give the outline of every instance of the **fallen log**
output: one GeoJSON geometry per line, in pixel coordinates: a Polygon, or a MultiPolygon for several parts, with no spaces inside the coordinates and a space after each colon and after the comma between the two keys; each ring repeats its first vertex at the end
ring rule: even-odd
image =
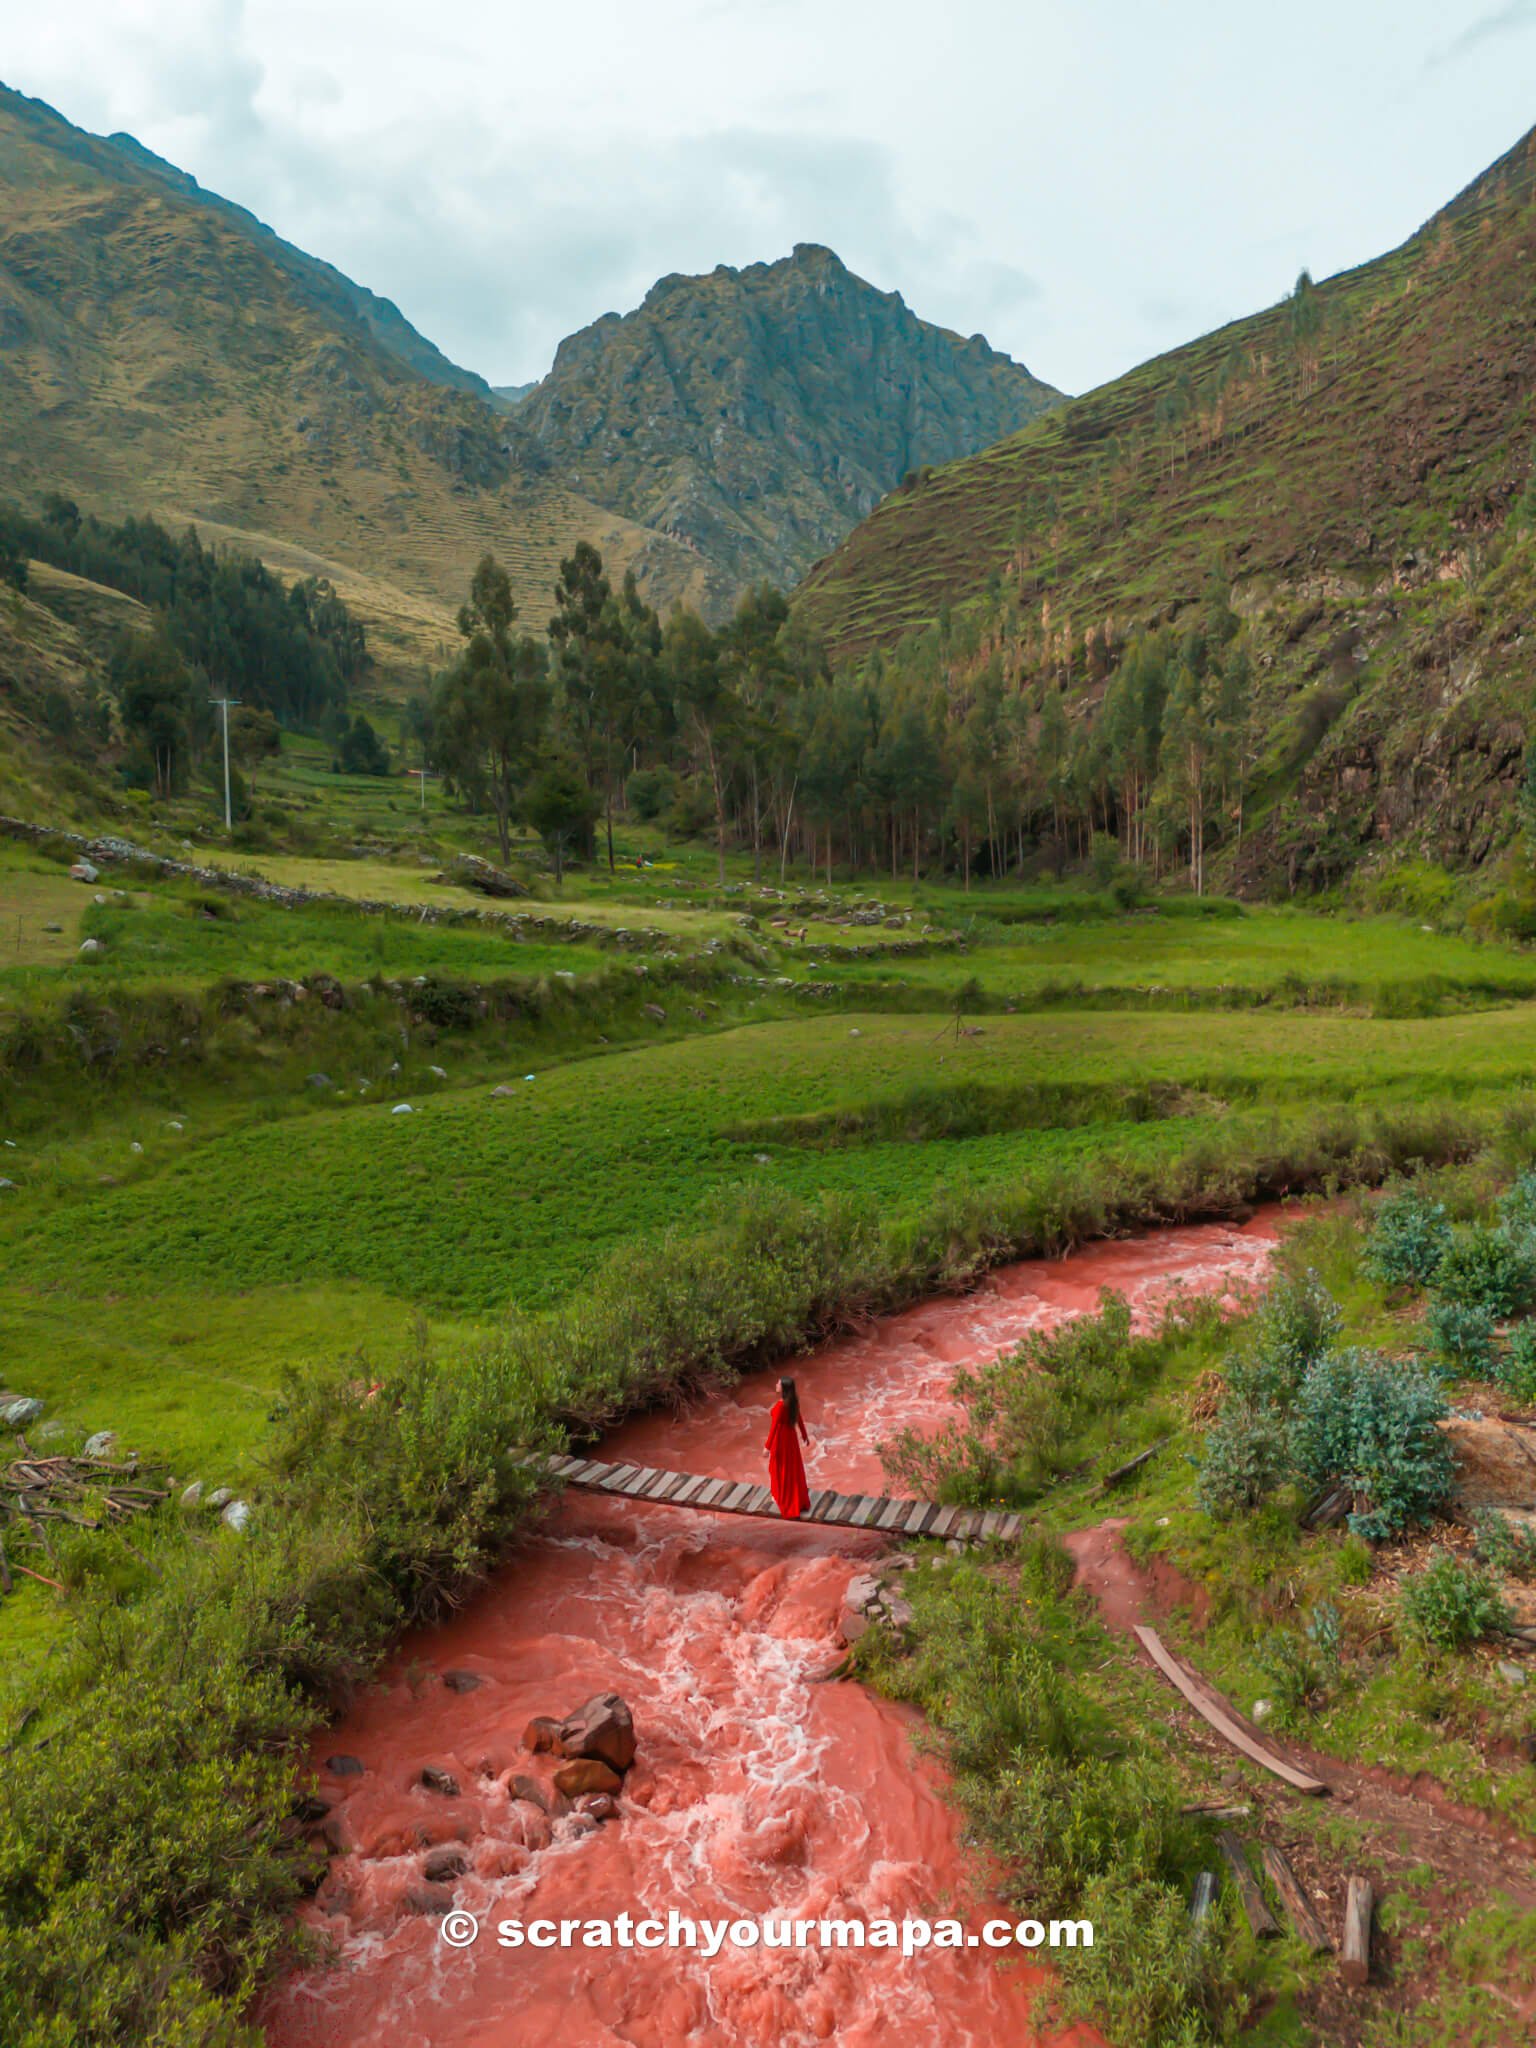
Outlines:
{"type": "Polygon", "coordinates": [[[1260,1853],[1265,1870],[1282,1899],[1295,1931],[1313,1954],[1331,1950],[1334,1944],[1283,1851],[1271,1844],[1261,1844],[1260,1853]]]}
{"type": "Polygon", "coordinates": [[[1328,1791],[1324,1783],[1288,1761],[1269,1746],[1208,1683],[1167,1649],[1155,1629],[1137,1624],[1133,1632],[1159,1668],[1192,1707],[1236,1749],[1302,1793],[1315,1797],[1328,1791]]]}
{"type": "Polygon", "coordinates": [[[1165,1437],[1106,1474],[1099,1483],[1097,1491],[1103,1492],[1147,1463],[1156,1453],[1167,1445],[1171,1438],[1165,1437]]]}
{"type": "Polygon", "coordinates": [[[1369,1980],[1374,1894],[1370,1882],[1352,1875],[1348,1881],[1341,1960],[1341,1974],[1346,1982],[1355,1986],[1365,1986],[1369,1980]]]}
{"type": "Polygon", "coordinates": [[[1217,1833],[1217,1845],[1233,1877],[1251,1930],[1258,1939],[1279,1936],[1280,1929],[1264,1898],[1240,1840],[1227,1829],[1217,1833]]]}

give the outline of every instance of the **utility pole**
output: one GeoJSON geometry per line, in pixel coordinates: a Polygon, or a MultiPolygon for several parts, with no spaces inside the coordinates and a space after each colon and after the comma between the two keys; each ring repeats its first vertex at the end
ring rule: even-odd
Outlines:
{"type": "Polygon", "coordinates": [[[225,697],[210,700],[215,707],[221,708],[222,714],[225,825],[227,832],[232,832],[232,820],[229,739],[229,712],[231,708],[239,705],[241,701],[225,697]]]}

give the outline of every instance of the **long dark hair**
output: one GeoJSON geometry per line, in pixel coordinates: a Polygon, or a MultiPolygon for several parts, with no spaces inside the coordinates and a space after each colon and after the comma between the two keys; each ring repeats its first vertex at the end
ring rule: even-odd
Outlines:
{"type": "Polygon", "coordinates": [[[780,1379],[779,1386],[780,1393],[785,1409],[786,1421],[791,1429],[797,1427],[800,1419],[800,1406],[795,1382],[793,1378],[786,1377],[780,1379]]]}

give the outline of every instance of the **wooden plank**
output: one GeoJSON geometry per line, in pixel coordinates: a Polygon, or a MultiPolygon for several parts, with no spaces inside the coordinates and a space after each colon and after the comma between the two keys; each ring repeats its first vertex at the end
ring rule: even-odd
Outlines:
{"type": "Polygon", "coordinates": [[[1241,1841],[1229,1830],[1224,1829],[1217,1832],[1217,1845],[1233,1877],[1251,1930],[1256,1937],[1262,1939],[1277,1937],[1281,1931],[1264,1898],[1241,1841]]]}
{"type": "Polygon", "coordinates": [[[679,1475],[671,1471],[663,1470],[657,1472],[654,1479],[645,1491],[644,1498],[650,1502],[659,1503],[664,1502],[676,1488],[679,1481],[679,1475]]]}
{"type": "Polygon", "coordinates": [[[989,1511],[982,1516],[979,1533],[982,1540],[992,1540],[998,1533],[1004,1518],[999,1511],[989,1511]]]}
{"type": "Polygon", "coordinates": [[[1368,1880],[1352,1875],[1348,1881],[1341,1958],[1341,1974],[1345,1982],[1355,1986],[1364,1986],[1369,1982],[1374,1892],[1368,1880]]]}
{"type": "Polygon", "coordinates": [[[960,1511],[953,1507],[941,1507],[938,1513],[927,1532],[931,1537],[940,1539],[947,1538],[956,1518],[960,1511]]]}
{"type": "Polygon", "coordinates": [[[683,1482],[674,1495],[671,1504],[675,1506],[697,1506],[700,1494],[711,1483],[705,1475],[683,1474],[683,1482]]]}
{"type": "Polygon", "coordinates": [[[708,1480],[693,1503],[697,1508],[712,1509],[731,1490],[734,1483],[724,1479],[708,1480]]]}
{"type": "Polygon", "coordinates": [[[609,1472],[597,1482],[601,1490],[608,1493],[617,1493],[622,1491],[629,1479],[633,1477],[637,1468],[631,1464],[623,1464],[609,1468],[609,1472]]]}
{"type": "Polygon", "coordinates": [[[910,1511],[912,1505],[911,1501],[892,1499],[876,1521],[875,1526],[881,1530],[892,1530],[902,1522],[910,1511]]]}
{"type": "Polygon", "coordinates": [[[739,1482],[732,1485],[727,1493],[717,1504],[721,1512],[740,1513],[746,1500],[755,1489],[753,1482],[739,1482]]]}
{"type": "Polygon", "coordinates": [[[770,1487],[761,1484],[754,1487],[747,1500],[743,1503],[742,1512],[753,1516],[765,1516],[776,1511],[776,1504],[770,1487]]]}
{"type": "Polygon", "coordinates": [[[834,1526],[845,1526],[857,1510],[861,1497],[857,1495],[836,1495],[824,1518],[828,1524],[834,1526]]]}
{"type": "Polygon", "coordinates": [[[963,1543],[973,1540],[979,1524],[979,1518],[975,1511],[963,1510],[958,1513],[955,1521],[951,1526],[950,1535],[963,1543]]]}
{"type": "Polygon", "coordinates": [[[850,1519],[850,1525],[856,1528],[866,1528],[872,1524],[876,1516],[888,1502],[884,1497],[876,1497],[862,1496],[860,1505],[850,1519]]]}
{"type": "Polygon", "coordinates": [[[1273,1844],[1260,1844],[1260,1853],[1264,1867],[1282,1900],[1296,1933],[1314,1955],[1331,1950],[1334,1944],[1283,1851],[1273,1844]]]}
{"type": "Polygon", "coordinates": [[[1018,1542],[1022,1536],[1024,1528],[1024,1516],[1019,1513],[1010,1513],[1004,1517],[1003,1525],[999,1532],[999,1540],[1010,1543],[1018,1542]]]}
{"type": "Polygon", "coordinates": [[[1193,1708],[1233,1746],[1297,1790],[1310,1795],[1325,1794],[1327,1786],[1281,1757],[1242,1722],[1228,1703],[1168,1650],[1154,1629],[1137,1624],[1134,1633],[1153,1660],[1193,1708]]]}
{"type": "Polygon", "coordinates": [[[585,1460],[576,1462],[575,1469],[566,1475],[566,1484],[580,1486],[590,1485],[595,1474],[607,1469],[600,1461],[585,1460]]]}
{"type": "Polygon", "coordinates": [[[1097,1491],[1102,1493],[1143,1466],[1171,1441],[1171,1437],[1165,1437],[1106,1474],[1099,1483],[1097,1491]]]}
{"type": "Polygon", "coordinates": [[[656,1468],[637,1467],[620,1491],[627,1497],[634,1497],[640,1494],[660,1476],[656,1468]]]}
{"type": "Polygon", "coordinates": [[[909,1516],[902,1525],[902,1532],[908,1536],[917,1536],[923,1533],[937,1512],[933,1503],[919,1501],[913,1504],[909,1516]]]}
{"type": "Polygon", "coordinates": [[[838,1498],[834,1489],[821,1489],[812,1493],[807,1519],[819,1522],[826,1521],[828,1507],[838,1498]]]}

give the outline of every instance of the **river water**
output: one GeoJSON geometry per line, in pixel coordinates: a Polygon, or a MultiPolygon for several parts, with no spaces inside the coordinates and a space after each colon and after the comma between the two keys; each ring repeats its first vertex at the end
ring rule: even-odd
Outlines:
{"type": "MultiPolygon", "coordinates": [[[[305,1918],[335,1945],[335,1962],[286,1978],[260,2012],[273,2048],[802,2048],[833,2040],[842,2048],[1007,2048],[1092,2040],[1086,2031],[1044,2036],[1029,2019],[1043,1969],[1025,1956],[963,1949],[914,1954],[805,1949],[507,1950],[495,1942],[496,1921],[685,1914],[703,1920],[960,1918],[974,1928],[988,1913],[938,1766],[914,1747],[917,1716],[828,1675],[842,1655],[836,1628],[846,1585],[889,1541],[853,1532],[623,1504],[573,1493],[456,1619],[406,1641],[380,1680],[315,1749],[321,1789],[335,1798],[344,1848],[305,1918]],[[543,1767],[520,1747],[526,1723],[612,1689],[631,1704],[640,1748],[615,1819],[589,1832],[510,1796],[504,1776],[543,1767]],[[457,1843],[468,1863],[453,1900],[484,1923],[480,1940],[457,1951],[441,1940],[438,1919],[411,1908],[427,1847],[457,1843]],[[419,1782],[425,1765],[451,1771],[462,1795],[448,1798],[419,1782]],[[362,1761],[362,1775],[329,1774],[322,1760],[340,1753],[362,1761]],[[463,1692],[442,1684],[445,1671],[481,1681],[463,1692]]],[[[954,1369],[989,1359],[1033,1330],[1094,1309],[1101,1287],[1118,1288],[1145,1320],[1179,1287],[1204,1293],[1240,1289],[1265,1277],[1279,1212],[1240,1225],[1187,1226],[1001,1269],[972,1295],[931,1300],[795,1363],[810,1438],[809,1486],[883,1492],[877,1444],[906,1425],[930,1432],[951,1416],[954,1369]]],[[[684,1415],[639,1419],[606,1440],[604,1457],[725,1477],[759,1477],[776,1373],[763,1372],[684,1415]]]]}

